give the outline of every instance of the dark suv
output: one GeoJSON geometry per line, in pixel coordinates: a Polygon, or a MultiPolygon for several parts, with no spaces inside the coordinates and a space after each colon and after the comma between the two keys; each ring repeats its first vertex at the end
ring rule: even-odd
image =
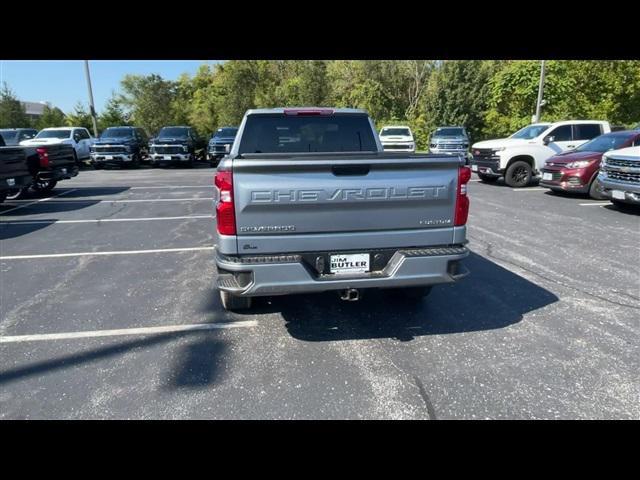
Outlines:
{"type": "Polygon", "coordinates": [[[152,141],[150,147],[150,160],[152,167],[176,164],[192,167],[197,157],[204,157],[204,150],[205,144],[202,138],[200,138],[192,127],[184,126],[169,126],[161,128],[157,136],[152,141]]]}
{"type": "Polygon", "coordinates": [[[113,166],[138,168],[141,162],[147,157],[149,148],[147,134],[141,127],[121,126],[119,127],[110,127],[104,130],[97,141],[91,146],[90,150],[91,162],[96,169],[113,166]]]}
{"type": "Polygon", "coordinates": [[[228,154],[227,149],[230,149],[235,139],[235,137],[238,131],[238,127],[220,127],[213,135],[209,142],[207,152],[207,158],[213,167],[217,166],[221,158],[228,154]]]}

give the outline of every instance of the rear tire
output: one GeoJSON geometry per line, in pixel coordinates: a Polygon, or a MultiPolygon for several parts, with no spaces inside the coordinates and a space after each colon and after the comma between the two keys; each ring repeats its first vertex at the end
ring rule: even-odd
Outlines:
{"type": "Polygon", "coordinates": [[[222,305],[225,310],[230,311],[245,310],[251,308],[252,302],[252,297],[244,297],[236,296],[224,291],[219,291],[221,301],[222,305]]]}
{"type": "Polygon", "coordinates": [[[26,196],[29,187],[22,187],[22,188],[7,190],[9,191],[4,192],[5,198],[7,200],[18,200],[23,198],[26,196]]]}
{"type": "Polygon", "coordinates": [[[499,176],[494,176],[482,174],[479,173],[478,176],[481,181],[487,183],[495,183],[499,178],[499,176]]]}
{"type": "Polygon", "coordinates": [[[44,193],[49,192],[54,189],[58,182],[54,180],[36,180],[32,185],[33,190],[39,193],[44,193]]]}
{"type": "Polygon", "coordinates": [[[505,183],[512,188],[521,188],[526,187],[530,183],[532,176],[532,170],[530,165],[524,161],[514,161],[507,169],[505,176],[505,183]]]}

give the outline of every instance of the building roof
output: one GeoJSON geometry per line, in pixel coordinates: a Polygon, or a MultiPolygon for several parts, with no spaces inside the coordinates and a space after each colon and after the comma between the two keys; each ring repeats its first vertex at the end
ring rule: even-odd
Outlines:
{"type": "Polygon", "coordinates": [[[42,115],[46,106],[52,107],[46,102],[32,102],[26,101],[21,103],[25,108],[27,115],[42,115]]]}

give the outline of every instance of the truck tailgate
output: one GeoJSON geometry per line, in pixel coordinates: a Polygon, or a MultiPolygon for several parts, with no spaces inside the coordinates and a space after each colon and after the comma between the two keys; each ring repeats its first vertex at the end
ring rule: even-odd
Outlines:
{"type": "Polygon", "coordinates": [[[458,157],[425,155],[369,154],[252,154],[233,159],[233,179],[237,229],[238,252],[242,254],[301,252],[327,250],[342,250],[440,245],[454,244],[454,215],[459,167],[462,161],[458,157]]]}
{"type": "Polygon", "coordinates": [[[29,175],[25,153],[23,147],[0,147],[0,178],[4,178],[29,175]]]}

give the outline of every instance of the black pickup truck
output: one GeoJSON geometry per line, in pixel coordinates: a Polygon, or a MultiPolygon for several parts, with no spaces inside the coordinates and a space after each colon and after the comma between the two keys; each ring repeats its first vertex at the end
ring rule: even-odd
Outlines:
{"type": "Polygon", "coordinates": [[[150,151],[150,162],[153,167],[169,165],[179,165],[192,167],[197,158],[204,159],[205,155],[206,142],[197,134],[193,128],[186,126],[168,126],[162,128],[156,137],[151,140],[150,151]]]}
{"type": "Polygon", "coordinates": [[[110,127],[104,130],[99,138],[90,148],[91,162],[95,169],[114,166],[135,168],[139,167],[140,163],[148,154],[149,147],[148,144],[149,140],[144,130],[138,127],[124,126],[118,127],[110,127]]]}
{"type": "MultiPolygon", "coordinates": [[[[24,176],[19,185],[16,179],[16,185],[9,189],[8,196],[13,199],[21,198],[30,187],[37,192],[49,192],[55,187],[58,181],[71,178],[78,175],[79,169],[75,159],[73,146],[68,144],[56,144],[33,147],[29,146],[16,146],[6,147],[4,141],[0,135],[0,148],[9,155],[13,155],[13,162],[18,162],[19,152],[22,151],[22,159],[26,161],[27,170],[30,177],[28,182],[24,176]]],[[[8,178],[13,178],[9,173],[8,178]]]]}
{"type": "Polygon", "coordinates": [[[7,198],[14,199],[22,190],[28,188],[32,181],[32,176],[28,167],[25,152],[23,147],[11,146],[6,146],[1,134],[0,137],[0,204],[7,198]]]}

